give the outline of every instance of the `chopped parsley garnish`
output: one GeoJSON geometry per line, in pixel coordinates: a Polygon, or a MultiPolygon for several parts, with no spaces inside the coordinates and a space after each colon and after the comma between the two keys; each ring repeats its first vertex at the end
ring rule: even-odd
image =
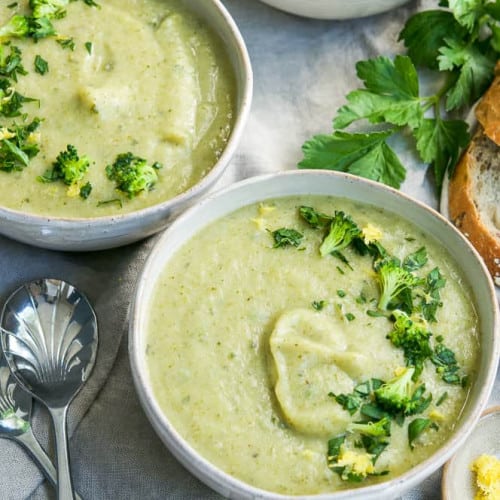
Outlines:
{"type": "Polygon", "coordinates": [[[291,246],[298,247],[303,239],[303,234],[294,229],[288,228],[281,228],[276,230],[271,233],[273,237],[274,241],[273,248],[282,248],[287,246],[291,246]]]}
{"type": "Polygon", "coordinates": [[[87,199],[91,193],[92,189],[92,186],[90,182],[85,183],[80,189],[79,194],[80,197],[84,199],[87,199]]]}
{"type": "Polygon", "coordinates": [[[419,438],[422,433],[431,426],[431,420],[427,418],[415,418],[408,426],[408,440],[410,448],[414,450],[414,441],[419,438]]]}
{"type": "Polygon", "coordinates": [[[62,48],[72,50],[70,51],[74,51],[75,47],[75,43],[73,39],[74,38],[63,38],[55,40],[57,41],[57,42],[62,48]]]}
{"type": "Polygon", "coordinates": [[[327,304],[328,303],[324,300],[319,300],[321,301],[313,301],[311,304],[314,309],[318,311],[322,310],[327,304]]]}
{"type": "Polygon", "coordinates": [[[36,118],[26,126],[14,125],[7,128],[0,128],[0,170],[8,172],[22,170],[29,164],[30,159],[38,154],[39,149],[35,134],[40,124],[40,120],[36,118]]]}
{"type": "Polygon", "coordinates": [[[6,54],[7,45],[0,45],[0,76],[8,78],[17,83],[18,75],[24,75],[28,74],[22,64],[22,54],[20,49],[16,46],[10,45],[10,50],[8,54],[6,54]]]}
{"type": "Polygon", "coordinates": [[[49,69],[48,62],[39,55],[36,55],[34,63],[35,69],[35,71],[41,75],[43,75],[48,72],[49,69]]]}

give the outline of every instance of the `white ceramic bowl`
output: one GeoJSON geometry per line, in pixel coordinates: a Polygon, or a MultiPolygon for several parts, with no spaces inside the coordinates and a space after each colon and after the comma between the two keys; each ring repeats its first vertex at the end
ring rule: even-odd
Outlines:
{"type": "Polygon", "coordinates": [[[344,19],[364,17],[380,13],[401,6],[410,0],[261,0],[261,1],[274,7],[290,13],[306,17],[321,19],[344,19]]]}
{"type": "Polygon", "coordinates": [[[249,179],[206,197],[179,217],[165,232],[158,241],[147,261],[138,282],[131,314],[129,338],[129,351],[134,381],[142,404],[155,430],[166,445],[184,466],[215,490],[228,497],[242,499],[258,498],[267,499],[283,499],[287,497],[260,490],[233,478],[206,461],[180,436],[161,410],[154,396],[148,376],[146,353],[146,327],[148,320],[148,309],[159,273],[178,249],[204,226],[242,206],[272,198],[303,194],[338,196],[380,207],[401,215],[428,234],[432,234],[450,253],[464,272],[466,280],[470,283],[480,321],[481,351],[476,381],[452,436],[432,457],[395,479],[376,485],[324,495],[296,498],[332,499],[330,500],[393,498],[416,485],[446,462],[462,444],[472,430],[487,403],[495,378],[499,353],[498,311],[492,283],[484,265],[471,245],[448,221],[435,211],[399,192],[380,184],[346,174],[327,171],[307,171],[293,170],[249,179]]]}
{"type": "Polygon", "coordinates": [[[97,250],[121,246],[146,237],[165,228],[173,218],[211,188],[224,172],[237,146],[250,110],[253,87],[253,77],[249,56],[243,39],[233,19],[219,0],[183,0],[187,7],[191,9],[222,38],[235,72],[237,89],[236,102],[236,118],[231,135],[224,151],[210,172],[195,185],[183,193],[171,199],[148,208],[122,215],[93,218],[72,218],[44,217],[12,210],[0,207],[0,233],[13,239],[36,246],[57,250],[74,251],[97,250]]]}

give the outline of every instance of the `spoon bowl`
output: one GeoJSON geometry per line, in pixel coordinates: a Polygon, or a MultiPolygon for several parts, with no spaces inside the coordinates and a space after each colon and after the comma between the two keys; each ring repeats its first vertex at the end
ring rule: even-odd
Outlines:
{"type": "Polygon", "coordinates": [[[66,420],[67,410],[72,400],[89,376],[94,365],[97,351],[97,322],[94,310],[85,296],[69,283],[56,279],[41,279],[26,284],[17,289],[6,301],[2,312],[0,325],[2,348],[11,372],[19,384],[48,408],[54,423],[57,457],[57,469],[58,499],[75,498],[71,481],[67,441],[66,420]]]}

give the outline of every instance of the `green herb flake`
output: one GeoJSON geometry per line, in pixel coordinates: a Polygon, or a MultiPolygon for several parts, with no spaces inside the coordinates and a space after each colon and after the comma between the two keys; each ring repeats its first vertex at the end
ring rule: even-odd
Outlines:
{"type": "Polygon", "coordinates": [[[409,445],[412,450],[414,449],[414,443],[423,433],[431,424],[431,420],[426,418],[415,418],[408,426],[408,439],[409,445]]]}
{"type": "Polygon", "coordinates": [[[448,397],[448,392],[445,391],[439,398],[436,403],[436,406],[439,406],[444,403],[444,402],[448,397]]]}
{"type": "Polygon", "coordinates": [[[288,246],[298,247],[303,239],[303,234],[294,229],[286,228],[281,228],[276,230],[271,233],[274,240],[273,248],[282,248],[288,246]]]}
{"type": "Polygon", "coordinates": [[[367,310],[366,313],[368,316],[373,317],[386,317],[386,314],[380,311],[376,310],[367,310]]]}
{"type": "Polygon", "coordinates": [[[74,38],[67,37],[69,38],[61,38],[56,40],[59,45],[64,49],[68,49],[72,51],[74,51],[75,47],[75,43],[73,39],[74,38]]]}
{"type": "Polygon", "coordinates": [[[85,184],[80,188],[79,195],[82,199],[87,199],[89,196],[92,190],[92,185],[89,183],[91,182],[88,182],[85,184]]]}
{"type": "Polygon", "coordinates": [[[93,54],[92,53],[93,46],[92,42],[86,42],[84,45],[89,55],[93,54]]]}
{"type": "Polygon", "coordinates": [[[337,295],[341,298],[345,297],[346,296],[346,292],[343,290],[339,289],[338,291],[337,289],[337,295]]]}
{"type": "Polygon", "coordinates": [[[47,73],[49,69],[48,62],[39,55],[37,55],[36,54],[34,63],[35,69],[35,71],[41,75],[43,75],[47,73]]]}
{"type": "Polygon", "coordinates": [[[345,316],[346,319],[350,322],[354,320],[355,319],[355,315],[351,313],[346,313],[345,316]]]}
{"type": "Polygon", "coordinates": [[[7,47],[6,45],[0,45],[0,76],[8,78],[17,83],[18,75],[24,75],[28,74],[22,64],[22,54],[20,49],[14,45],[10,45],[10,49],[8,54],[6,53],[7,47]]]}
{"type": "Polygon", "coordinates": [[[327,302],[325,300],[321,300],[319,301],[313,301],[311,304],[312,306],[315,310],[320,311],[327,305],[327,302]]]}
{"type": "Polygon", "coordinates": [[[25,168],[29,164],[30,160],[38,154],[39,148],[36,138],[35,133],[41,123],[41,119],[35,118],[32,122],[24,126],[14,125],[12,127],[0,129],[4,138],[0,140],[0,170],[7,172],[15,171],[19,171],[25,168]]]}
{"type": "Polygon", "coordinates": [[[112,204],[116,204],[121,208],[123,207],[123,203],[122,200],[118,198],[115,198],[113,199],[98,201],[97,206],[100,207],[112,204]]]}

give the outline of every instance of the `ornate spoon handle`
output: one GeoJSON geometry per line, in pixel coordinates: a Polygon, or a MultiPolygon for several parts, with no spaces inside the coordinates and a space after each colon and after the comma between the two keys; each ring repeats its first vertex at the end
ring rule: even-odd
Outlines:
{"type": "MultiPolygon", "coordinates": [[[[22,434],[13,438],[12,439],[23,445],[30,455],[40,468],[46,477],[55,488],[57,485],[57,473],[51,460],[43,449],[34,435],[30,426],[29,430],[22,434]]],[[[76,500],[82,500],[82,499],[75,491],[75,496],[76,500]]]]}
{"type": "Polygon", "coordinates": [[[66,423],[67,406],[58,408],[48,407],[53,420],[57,455],[57,494],[58,500],[71,500],[75,499],[70,470],[68,445],[66,423]]]}

